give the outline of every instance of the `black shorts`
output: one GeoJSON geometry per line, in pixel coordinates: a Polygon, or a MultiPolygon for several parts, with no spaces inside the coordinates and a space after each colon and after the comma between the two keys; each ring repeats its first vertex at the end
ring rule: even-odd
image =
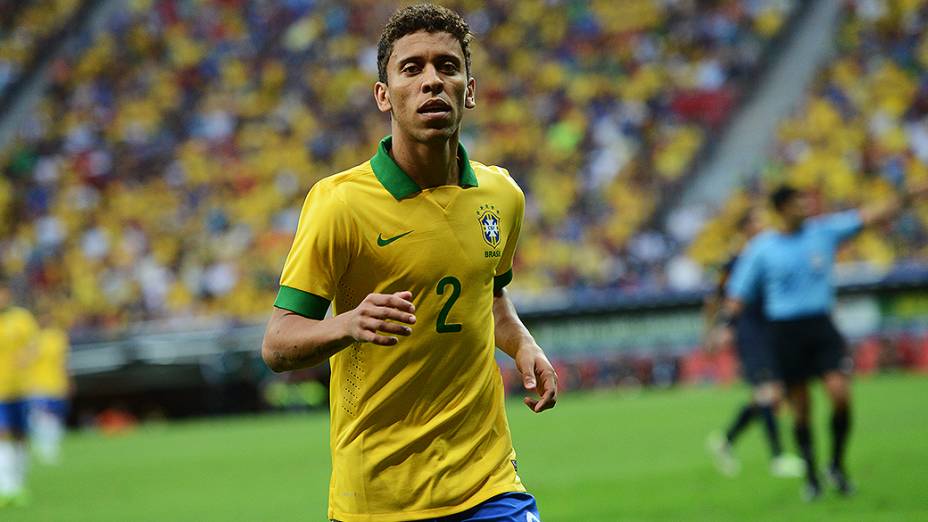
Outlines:
{"type": "Polygon", "coordinates": [[[818,315],[795,319],[769,322],[770,339],[774,350],[783,381],[788,385],[801,383],[833,371],[841,371],[849,374],[852,369],[852,363],[847,351],[846,343],[835,327],[830,317],[826,315],[818,315]]]}
{"type": "Polygon", "coordinates": [[[738,321],[735,330],[735,342],[740,362],[741,370],[744,380],[753,386],[767,382],[780,380],[778,365],[770,344],[768,329],[765,322],[751,319],[743,319],[738,321]]]}

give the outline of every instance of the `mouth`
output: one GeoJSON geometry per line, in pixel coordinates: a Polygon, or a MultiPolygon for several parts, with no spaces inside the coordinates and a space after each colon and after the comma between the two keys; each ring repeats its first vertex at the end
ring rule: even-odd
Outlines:
{"type": "Polygon", "coordinates": [[[440,99],[432,99],[421,105],[417,110],[418,113],[425,115],[428,117],[441,117],[449,115],[451,111],[451,105],[440,99]]]}

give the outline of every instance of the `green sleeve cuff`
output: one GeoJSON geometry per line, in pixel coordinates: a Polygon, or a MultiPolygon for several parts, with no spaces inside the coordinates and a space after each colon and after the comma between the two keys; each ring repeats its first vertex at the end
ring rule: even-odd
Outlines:
{"type": "Polygon", "coordinates": [[[499,291],[509,284],[513,277],[512,269],[503,274],[494,277],[493,285],[494,287],[494,293],[499,291]]]}
{"type": "Polygon", "coordinates": [[[286,286],[281,286],[277,297],[273,306],[287,310],[312,319],[320,320],[324,319],[331,301],[317,295],[294,288],[286,286]]]}

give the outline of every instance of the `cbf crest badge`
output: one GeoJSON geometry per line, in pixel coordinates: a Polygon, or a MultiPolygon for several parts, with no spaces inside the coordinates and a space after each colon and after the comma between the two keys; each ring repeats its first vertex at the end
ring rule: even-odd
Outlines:
{"type": "Polygon", "coordinates": [[[491,204],[487,204],[479,207],[477,211],[478,221],[481,227],[483,237],[486,243],[496,250],[501,241],[501,227],[500,212],[491,204]]]}

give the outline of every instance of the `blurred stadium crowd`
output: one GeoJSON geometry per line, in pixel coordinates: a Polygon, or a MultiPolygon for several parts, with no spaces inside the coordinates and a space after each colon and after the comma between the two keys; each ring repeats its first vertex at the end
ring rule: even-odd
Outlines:
{"type": "MultiPolygon", "coordinates": [[[[689,248],[689,256],[703,264],[722,263],[739,241],[738,224],[748,208],[762,204],[771,186],[785,181],[815,193],[819,209],[824,212],[856,207],[888,196],[910,183],[928,180],[928,34],[924,29],[928,24],[928,1],[890,2],[858,1],[850,4],[837,37],[837,54],[822,69],[814,85],[795,114],[780,124],[774,157],[758,182],[733,196],[719,215],[706,226],[689,248]]],[[[928,204],[923,204],[882,230],[866,230],[841,253],[840,261],[862,262],[879,269],[928,258],[925,245],[928,238],[928,204]]]]}
{"type": "Polygon", "coordinates": [[[63,29],[79,6],[81,0],[40,0],[35,2],[9,1],[0,3],[0,96],[20,79],[24,71],[31,66],[46,39],[63,29]]]}
{"type": "MultiPolygon", "coordinates": [[[[34,114],[22,124],[16,141],[0,155],[5,173],[0,192],[4,219],[2,268],[29,288],[37,309],[50,312],[73,330],[118,329],[132,321],[215,314],[246,319],[268,311],[304,194],[315,180],[364,160],[388,129],[386,118],[376,112],[369,92],[376,73],[376,40],[381,25],[394,7],[373,1],[156,1],[122,2],[96,37],[87,36],[53,64],[51,85],[34,114]]],[[[782,27],[794,3],[727,0],[706,5],[693,1],[639,2],[456,2],[477,35],[474,68],[481,107],[470,115],[463,139],[475,158],[508,166],[529,195],[528,222],[518,262],[519,288],[524,294],[550,288],[611,287],[629,290],[664,286],[663,264],[671,250],[661,233],[644,228],[663,191],[675,185],[706,138],[706,131],[722,124],[738,96],[740,82],[757,71],[766,45],[782,27]]]]}
{"type": "MultiPolygon", "coordinates": [[[[119,330],[131,322],[213,315],[248,321],[268,312],[306,191],[316,180],[367,159],[390,126],[371,101],[370,87],[376,76],[376,41],[382,24],[396,6],[376,1],[135,0],[118,4],[98,35],[86,35],[52,64],[50,84],[36,110],[20,126],[16,139],[0,153],[4,174],[0,182],[0,266],[33,301],[30,305],[77,332],[119,330]]],[[[798,0],[667,0],[513,2],[460,0],[448,4],[464,14],[476,36],[473,72],[478,82],[478,110],[468,113],[462,139],[475,159],[507,166],[527,193],[528,205],[513,289],[529,298],[554,289],[606,288],[629,293],[696,288],[704,282],[703,269],[727,257],[738,238],[732,228],[769,184],[785,180],[820,191],[823,208],[842,208],[897,188],[906,180],[925,176],[928,163],[928,43],[926,2],[898,2],[899,11],[865,0],[849,3],[836,58],[826,67],[801,111],[781,125],[776,157],[757,185],[738,193],[698,235],[702,222],[695,214],[664,230],[654,225],[654,214],[664,195],[679,187],[714,131],[724,125],[798,5],[798,0]]],[[[0,86],[14,82],[43,35],[56,30],[78,2],[51,0],[1,12],[0,86]]],[[[899,222],[890,235],[864,234],[844,256],[884,264],[920,254],[907,246],[923,238],[927,207],[899,222]]]]}

